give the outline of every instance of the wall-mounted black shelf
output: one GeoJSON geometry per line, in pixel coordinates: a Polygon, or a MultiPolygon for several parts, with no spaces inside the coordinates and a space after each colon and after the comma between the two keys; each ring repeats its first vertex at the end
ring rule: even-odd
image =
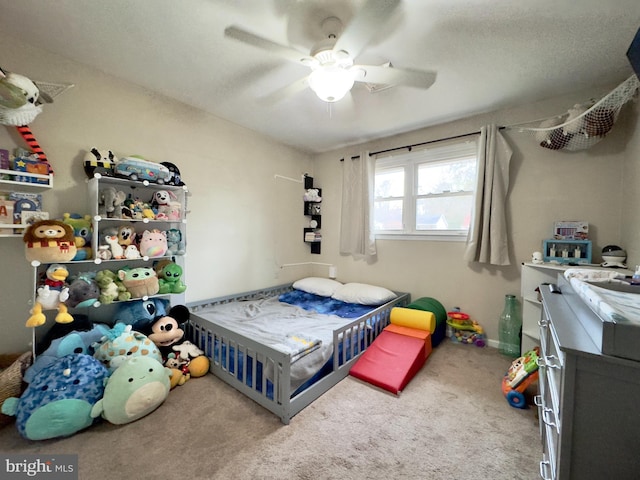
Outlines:
{"type": "Polygon", "coordinates": [[[303,237],[304,241],[310,245],[312,255],[313,254],[321,254],[321,236],[320,232],[321,224],[321,206],[322,190],[313,186],[313,177],[307,176],[305,174],[304,183],[305,192],[310,189],[314,189],[318,190],[318,196],[321,201],[304,201],[303,211],[304,215],[310,217],[309,223],[309,227],[304,228],[303,237]]]}

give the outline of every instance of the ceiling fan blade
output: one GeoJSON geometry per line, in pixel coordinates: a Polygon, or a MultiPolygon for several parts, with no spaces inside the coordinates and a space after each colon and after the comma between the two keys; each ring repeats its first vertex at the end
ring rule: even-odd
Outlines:
{"type": "Polygon", "coordinates": [[[254,34],[233,25],[225,28],[224,33],[226,37],[242,42],[280,56],[295,63],[299,63],[308,59],[308,55],[300,52],[293,48],[286,46],[277,43],[254,34]]]}
{"type": "Polygon", "coordinates": [[[284,87],[258,98],[258,102],[266,106],[271,106],[306,89],[308,86],[308,75],[284,87]]]}
{"type": "Polygon", "coordinates": [[[401,0],[368,0],[362,8],[358,11],[353,19],[347,26],[344,31],[335,44],[334,50],[343,50],[349,53],[352,58],[356,58],[361,52],[381,26],[389,17],[399,4],[401,0]]]}
{"type": "Polygon", "coordinates": [[[356,71],[355,80],[359,82],[363,82],[375,84],[396,85],[402,85],[425,89],[429,88],[435,81],[437,76],[436,72],[408,69],[397,68],[390,66],[354,65],[352,68],[356,71]]]}

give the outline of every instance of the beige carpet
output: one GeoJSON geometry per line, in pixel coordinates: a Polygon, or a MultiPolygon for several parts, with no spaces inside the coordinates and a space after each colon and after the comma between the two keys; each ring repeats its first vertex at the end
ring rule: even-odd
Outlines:
{"type": "Polygon", "coordinates": [[[445,479],[449,480],[474,479],[537,479],[541,448],[535,409],[521,410],[510,407],[500,392],[500,380],[511,362],[494,349],[457,345],[445,340],[433,353],[423,368],[398,398],[349,376],[293,418],[290,425],[285,426],[273,415],[211,375],[192,380],[171,392],[166,402],[152,414],[132,424],[118,426],[102,423],[66,439],[32,442],[22,439],[13,424],[0,429],[0,451],[5,453],[79,454],[79,479],[100,480],[107,478],[158,479],[177,478],[190,480],[221,479],[445,479]]]}

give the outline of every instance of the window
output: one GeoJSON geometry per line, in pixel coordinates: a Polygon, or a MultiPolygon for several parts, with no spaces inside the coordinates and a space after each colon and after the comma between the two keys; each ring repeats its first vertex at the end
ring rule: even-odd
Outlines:
{"type": "Polygon", "coordinates": [[[375,171],[374,228],[377,238],[388,236],[427,239],[465,239],[471,222],[477,170],[477,141],[440,142],[402,153],[377,157],[375,171]]]}

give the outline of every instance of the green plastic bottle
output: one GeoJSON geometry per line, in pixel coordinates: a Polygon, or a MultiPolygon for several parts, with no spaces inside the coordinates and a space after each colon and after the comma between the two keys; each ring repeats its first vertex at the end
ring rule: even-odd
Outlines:
{"type": "Polygon", "coordinates": [[[515,295],[507,294],[505,297],[505,304],[504,309],[500,317],[499,328],[499,350],[501,354],[514,358],[521,357],[521,351],[522,320],[518,301],[515,295]]]}

